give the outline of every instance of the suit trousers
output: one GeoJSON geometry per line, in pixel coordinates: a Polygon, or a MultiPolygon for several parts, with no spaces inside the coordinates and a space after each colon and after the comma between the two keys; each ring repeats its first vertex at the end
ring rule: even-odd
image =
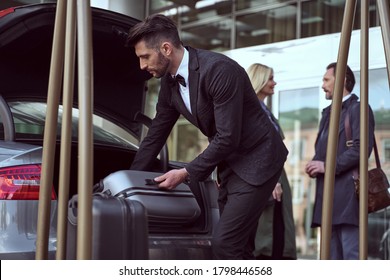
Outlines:
{"type": "Polygon", "coordinates": [[[218,201],[220,213],[220,219],[214,230],[212,244],[214,259],[255,259],[253,252],[255,247],[254,242],[259,218],[269,199],[282,171],[283,167],[272,177],[262,185],[256,186],[250,184],[244,181],[227,166],[225,165],[222,171],[218,173],[220,181],[220,188],[218,201]]]}
{"type": "Polygon", "coordinates": [[[354,225],[341,224],[343,225],[336,225],[332,226],[332,230],[330,246],[330,259],[335,260],[359,260],[359,227],[354,225]]]}

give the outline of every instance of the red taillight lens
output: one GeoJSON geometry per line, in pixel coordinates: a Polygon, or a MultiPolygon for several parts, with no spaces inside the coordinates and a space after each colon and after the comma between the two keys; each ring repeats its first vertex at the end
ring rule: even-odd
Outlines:
{"type": "Polygon", "coordinates": [[[0,18],[6,15],[14,12],[15,8],[8,8],[4,10],[1,10],[0,13],[0,18]]]}
{"type": "MultiPolygon", "coordinates": [[[[41,166],[37,164],[35,165],[27,165],[8,167],[4,168],[0,168],[0,199],[7,200],[38,200],[39,198],[40,181],[41,173],[41,166]]],[[[52,188],[51,199],[54,200],[56,199],[56,195],[53,186],[52,188]]]]}

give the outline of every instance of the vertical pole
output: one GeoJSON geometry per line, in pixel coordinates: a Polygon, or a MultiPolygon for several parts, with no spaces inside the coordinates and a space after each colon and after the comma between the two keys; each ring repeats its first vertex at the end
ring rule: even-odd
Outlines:
{"type": "Polygon", "coordinates": [[[389,0],[377,0],[377,4],[378,8],[380,22],[381,28],[384,47],[386,61],[389,86],[390,84],[390,22],[389,18],[390,14],[389,7],[389,0]]]}
{"type": "Polygon", "coordinates": [[[72,132],[71,128],[72,124],[72,109],[74,89],[74,71],[75,63],[76,21],[76,0],[68,0],[67,11],[65,46],[64,82],[63,95],[63,114],[61,138],[60,164],[59,185],[58,217],[57,232],[57,244],[56,259],[66,259],[67,220],[69,193],[69,184],[71,153],[70,154],[72,132]]]}
{"type": "Polygon", "coordinates": [[[369,37],[368,29],[369,29],[369,0],[361,0],[361,45],[360,50],[361,60],[360,67],[361,71],[360,76],[361,79],[360,84],[361,91],[360,92],[360,145],[360,161],[359,172],[360,176],[359,205],[359,259],[367,259],[368,250],[367,239],[368,213],[367,211],[368,207],[367,195],[368,197],[368,190],[367,186],[368,182],[368,59],[369,37]]]}
{"type": "Polygon", "coordinates": [[[79,197],[78,212],[77,245],[77,259],[91,259],[92,253],[92,244],[91,240],[92,232],[92,210],[93,162],[93,146],[92,123],[93,104],[92,100],[93,94],[93,75],[92,71],[93,67],[92,44],[92,26],[90,0],[77,0],[77,7],[78,55],[78,82],[79,104],[79,148],[78,153],[79,157],[78,164],[78,199],[79,197]]]}
{"type": "Polygon", "coordinates": [[[64,49],[65,28],[66,0],[58,0],[57,4],[54,31],[49,80],[48,89],[47,110],[44,134],[41,179],[39,198],[38,217],[36,249],[36,260],[48,259],[49,218],[51,210],[51,190],[53,182],[53,171],[57,130],[57,126],[58,110],[62,78],[63,71],[64,49]]]}
{"type": "Polygon", "coordinates": [[[350,42],[353,24],[356,5],[356,0],[346,0],[344,15],[341,33],[340,44],[337,62],[337,67],[334,91],[332,100],[327,149],[327,153],[325,166],[326,166],[324,182],[324,191],[322,215],[321,230],[320,255],[320,259],[330,259],[330,244],[332,225],[332,216],[335,174],[335,165],[337,152],[338,140],[339,123],[344,83],[350,42]]]}
{"type": "MultiPolygon", "coordinates": [[[[378,9],[381,28],[382,37],[383,41],[386,64],[388,79],[389,85],[390,87],[390,18],[389,20],[390,13],[389,0],[377,0],[377,5],[378,9]]],[[[388,257],[389,251],[385,250],[384,255],[386,260],[388,257]]],[[[385,219],[386,217],[386,210],[385,212],[385,219]]]]}

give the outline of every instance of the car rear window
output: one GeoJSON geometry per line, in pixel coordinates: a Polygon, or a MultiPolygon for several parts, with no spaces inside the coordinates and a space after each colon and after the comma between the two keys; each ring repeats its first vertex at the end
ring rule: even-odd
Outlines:
{"type": "MultiPolygon", "coordinates": [[[[19,140],[23,141],[24,139],[39,140],[43,139],[47,107],[46,103],[40,102],[27,102],[20,101],[16,102],[8,102],[13,117],[15,130],[15,140],[19,140]]],[[[93,115],[93,133],[94,143],[119,146],[120,147],[129,147],[136,148],[139,142],[127,131],[115,124],[107,120],[96,115],[93,115]]],[[[77,108],[73,108],[72,113],[72,140],[77,142],[78,134],[79,112],[77,108]]],[[[58,112],[58,117],[57,138],[60,140],[63,108],[60,104],[58,112]]],[[[0,119],[0,135],[1,139],[4,139],[4,129],[3,120],[0,119]]]]}

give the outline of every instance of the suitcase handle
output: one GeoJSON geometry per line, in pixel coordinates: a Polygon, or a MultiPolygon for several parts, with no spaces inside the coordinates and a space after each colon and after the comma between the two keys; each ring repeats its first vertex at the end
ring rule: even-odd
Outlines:
{"type": "Polygon", "coordinates": [[[157,185],[161,182],[158,182],[153,179],[145,179],[145,184],[148,185],[157,185]]]}

